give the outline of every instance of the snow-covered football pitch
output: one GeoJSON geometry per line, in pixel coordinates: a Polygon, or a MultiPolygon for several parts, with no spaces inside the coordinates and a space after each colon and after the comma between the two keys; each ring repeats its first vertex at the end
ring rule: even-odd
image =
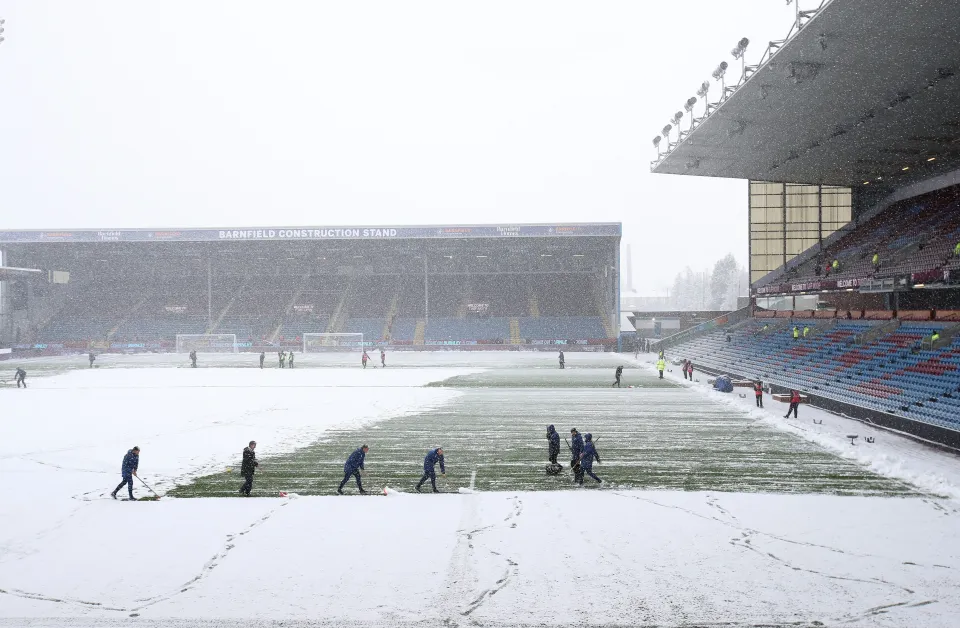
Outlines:
{"type": "MultiPolygon", "coordinates": [[[[338,626],[349,627],[491,626],[957,626],[960,602],[960,457],[817,409],[801,407],[800,420],[782,420],[786,407],[769,399],[760,411],[749,398],[709,391],[704,375],[689,384],[672,372],[661,382],[645,357],[571,353],[562,372],[553,353],[389,352],[387,368],[361,368],[355,354],[297,355],[296,368],[279,370],[273,354],[259,370],[256,355],[202,355],[197,370],[182,355],[102,356],[88,369],[85,356],[7,362],[10,375],[0,388],[0,626],[338,626]],[[547,424],[568,438],[571,426],[595,435],[602,462],[593,469],[605,482],[573,488],[565,445],[560,476],[545,475],[547,424]],[[135,444],[141,447],[140,476],[164,496],[158,501],[126,502],[110,499],[124,452],[135,444]],[[344,497],[334,495],[346,456],[363,443],[370,445],[363,482],[372,495],[361,499],[351,481],[344,497]],[[442,445],[448,469],[439,495],[413,493],[425,453],[442,445]],[[261,464],[251,499],[238,497],[240,450],[253,438],[261,464]],[[11,375],[17,365],[28,370],[28,390],[16,390],[11,375]],[[625,364],[624,388],[611,389],[614,367],[625,364]]],[[[150,495],[138,482],[137,496],[150,495]]]]}

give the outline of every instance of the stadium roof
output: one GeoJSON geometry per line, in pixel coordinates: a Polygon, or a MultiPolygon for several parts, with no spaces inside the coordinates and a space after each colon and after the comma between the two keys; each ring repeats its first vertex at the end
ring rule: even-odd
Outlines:
{"type": "Polygon", "coordinates": [[[802,183],[857,185],[883,177],[884,185],[900,186],[960,168],[960,3],[955,0],[926,0],[918,3],[899,0],[829,0],[785,46],[772,48],[759,67],[668,154],[653,164],[652,172],[802,183]]]}
{"type": "Polygon", "coordinates": [[[533,237],[621,236],[621,223],[560,223],[552,224],[452,225],[407,227],[388,226],[331,227],[327,226],[234,228],[220,229],[170,229],[160,230],[148,229],[126,230],[48,230],[0,231],[0,243],[104,242],[212,242],[235,241],[314,241],[432,239],[455,239],[533,237]]]}

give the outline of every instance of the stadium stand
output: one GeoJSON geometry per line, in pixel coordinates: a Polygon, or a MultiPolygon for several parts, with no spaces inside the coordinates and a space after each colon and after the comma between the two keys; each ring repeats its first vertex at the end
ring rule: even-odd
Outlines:
{"type": "Polygon", "coordinates": [[[911,199],[893,205],[832,245],[828,247],[815,259],[791,269],[785,276],[790,280],[810,280],[829,277],[834,280],[875,277],[914,276],[934,272],[925,280],[942,282],[948,279],[942,271],[960,268],[960,260],[954,256],[954,248],[960,237],[960,192],[946,194],[941,192],[928,198],[911,199]],[[827,271],[826,266],[834,260],[840,262],[838,271],[827,271]],[[872,261],[874,254],[878,255],[880,268],[875,268],[872,261]]]}
{"type": "Polygon", "coordinates": [[[885,413],[950,429],[960,429],[960,336],[951,335],[955,322],[883,320],[812,319],[804,318],[753,318],[728,327],[720,327],[669,349],[670,354],[678,358],[693,360],[698,368],[720,373],[729,373],[809,393],[885,413]],[[794,325],[801,331],[806,325],[811,330],[807,338],[793,339],[794,325]],[[934,332],[942,333],[943,341],[932,347],[929,340],[934,332]]]}
{"type": "MultiPolygon", "coordinates": [[[[504,226],[385,229],[395,240],[376,239],[371,229],[343,229],[351,240],[275,241],[278,233],[292,233],[298,230],[266,229],[248,232],[185,230],[169,232],[109,232],[117,241],[101,242],[102,232],[69,232],[53,243],[40,232],[0,232],[0,243],[9,258],[30,267],[61,268],[71,273],[72,283],[56,287],[66,297],[48,306],[36,300],[30,325],[18,325],[13,344],[22,350],[170,350],[177,334],[235,334],[241,349],[254,351],[277,346],[300,347],[305,333],[362,333],[366,343],[439,349],[452,345],[499,348],[528,344],[539,346],[575,342],[580,347],[615,349],[618,338],[611,330],[616,319],[617,287],[609,270],[618,264],[620,225],[508,225],[504,226]],[[223,242],[226,233],[234,237],[253,235],[251,240],[223,242]],[[156,241],[156,237],[178,238],[174,241],[156,241]]],[[[314,237],[327,231],[313,229],[314,237]]]]}

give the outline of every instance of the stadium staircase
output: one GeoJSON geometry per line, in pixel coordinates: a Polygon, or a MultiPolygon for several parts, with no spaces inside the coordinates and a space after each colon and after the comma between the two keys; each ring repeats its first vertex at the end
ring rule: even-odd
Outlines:
{"type": "Polygon", "coordinates": [[[466,318],[468,308],[468,304],[473,302],[472,297],[473,293],[472,284],[468,276],[463,285],[464,289],[462,299],[456,311],[456,318],[461,319],[466,318]]]}
{"type": "Polygon", "coordinates": [[[269,342],[276,343],[283,330],[284,322],[286,318],[290,313],[307,288],[310,277],[310,273],[305,273],[302,278],[296,290],[291,298],[285,305],[284,309],[276,322],[273,326],[273,331],[269,337],[269,342]]]}
{"type": "Polygon", "coordinates": [[[391,330],[399,309],[400,291],[400,285],[398,283],[387,311],[386,318],[383,326],[382,337],[385,341],[391,339],[391,330]]]}
{"type": "Polygon", "coordinates": [[[894,332],[900,327],[901,323],[898,319],[894,319],[885,323],[877,325],[865,330],[863,334],[854,340],[854,343],[864,345],[869,344],[881,337],[894,332]]]}
{"type": "Polygon", "coordinates": [[[106,337],[107,341],[113,339],[117,332],[125,322],[132,318],[141,307],[148,301],[148,297],[144,296],[136,302],[134,306],[125,312],[111,329],[107,332],[106,337]]]}
{"type": "Polygon", "coordinates": [[[613,326],[609,318],[606,314],[606,305],[604,296],[600,291],[598,287],[595,291],[595,296],[597,311],[604,330],[605,336],[607,338],[617,338],[617,331],[613,326]]]}
{"type": "Polygon", "coordinates": [[[327,326],[326,333],[340,333],[346,321],[349,317],[349,303],[356,293],[356,285],[353,281],[346,285],[336,309],[330,318],[327,326]]]}
{"type": "Polygon", "coordinates": [[[215,321],[211,323],[205,332],[207,334],[212,334],[216,333],[218,328],[229,313],[237,301],[243,294],[247,286],[247,281],[244,282],[220,312],[215,321]]]}
{"type": "Polygon", "coordinates": [[[510,319],[510,344],[515,345],[519,345],[523,343],[523,339],[520,332],[520,327],[519,320],[516,316],[510,319]]]}
{"type": "Polygon", "coordinates": [[[533,286],[532,281],[529,276],[525,276],[526,290],[528,297],[528,313],[531,318],[540,318],[540,310],[539,303],[536,292],[533,286]]]}
{"type": "Polygon", "coordinates": [[[416,325],[414,333],[413,343],[417,346],[423,346],[425,339],[426,323],[424,319],[418,319],[416,325]]]}

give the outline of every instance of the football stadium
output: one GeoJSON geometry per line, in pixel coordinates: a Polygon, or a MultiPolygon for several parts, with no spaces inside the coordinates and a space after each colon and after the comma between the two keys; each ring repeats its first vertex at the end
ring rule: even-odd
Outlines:
{"type": "Polygon", "coordinates": [[[789,627],[953,628],[958,615],[960,471],[960,5],[953,1],[826,0],[797,6],[787,37],[760,46],[741,38],[731,52],[655,137],[654,175],[736,178],[747,186],[750,304],[731,312],[635,312],[621,304],[621,223],[36,230],[0,231],[0,332],[5,420],[0,421],[0,626],[300,628],[789,627]]]}

